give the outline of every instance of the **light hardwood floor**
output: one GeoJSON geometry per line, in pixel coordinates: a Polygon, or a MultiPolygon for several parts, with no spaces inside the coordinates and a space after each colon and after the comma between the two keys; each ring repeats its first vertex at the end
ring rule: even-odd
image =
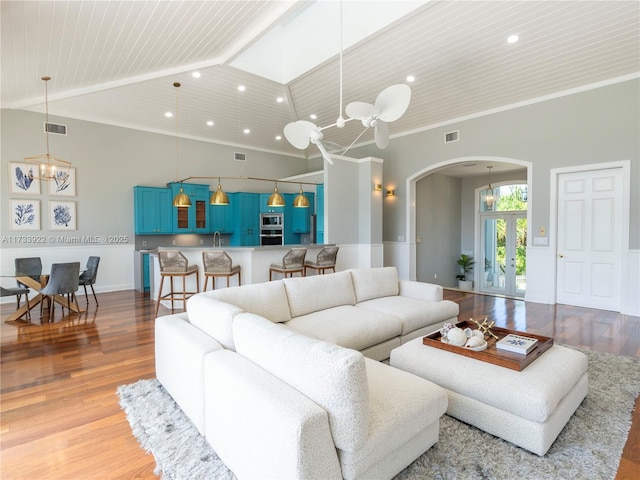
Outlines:
{"type": "MultiPolygon", "coordinates": [[[[35,314],[33,325],[17,322],[8,324],[4,321],[16,305],[3,305],[1,313],[0,419],[1,479],[155,479],[153,457],[139,447],[119,406],[116,386],[154,377],[154,301],[135,291],[98,294],[99,308],[91,299],[86,313],[61,319],[61,312],[57,309],[55,323],[41,325],[35,314]]],[[[446,290],[445,297],[460,303],[460,319],[491,317],[500,325],[555,337],[556,342],[640,358],[640,319],[604,311],[527,303],[520,301],[446,290]]],[[[616,479],[621,480],[640,478],[640,416],[637,409],[616,479]]],[[[169,312],[162,306],[159,315],[169,312]]]]}

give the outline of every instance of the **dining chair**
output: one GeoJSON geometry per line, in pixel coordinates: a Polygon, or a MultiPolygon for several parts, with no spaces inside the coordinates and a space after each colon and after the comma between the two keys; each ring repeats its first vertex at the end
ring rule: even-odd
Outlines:
{"type": "MultiPolygon", "coordinates": [[[[27,257],[23,258],[15,258],[14,262],[15,266],[15,277],[21,276],[30,277],[39,283],[41,282],[42,268],[42,262],[40,257],[27,257]]],[[[29,288],[29,286],[17,281],[17,288],[29,288]]],[[[21,300],[21,295],[17,296],[18,308],[21,300]]]]}
{"type": "Polygon", "coordinates": [[[305,277],[308,269],[312,269],[317,270],[319,274],[324,274],[326,270],[331,270],[335,273],[336,260],[339,247],[323,247],[317,255],[315,260],[305,260],[304,269],[304,275],[305,277]]]}
{"type": "Polygon", "coordinates": [[[161,279],[156,306],[156,318],[157,316],[161,300],[170,300],[172,314],[174,310],[174,301],[182,301],[184,310],[186,310],[186,300],[199,291],[199,270],[198,265],[189,265],[188,259],[179,250],[158,250],[158,256],[161,279]],[[186,277],[195,274],[196,280],[196,292],[188,292],[186,288],[186,277]],[[182,292],[175,292],[173,281],[174,277],[182,277],[183,281],[182,292]],[[166,277],[170,277],[170,292],[162,296],[163,284],[166,277]]]}
{"type": "MultiPolygon", "coordinates": [[[[15,266],[15,276],[27,276],[39,282],[40,282],[40,277],[42,274],[42,262],[40,257],[30,257],[26,258],[17,258],[14,260],[15,266]]],[[[18,287],[26,288],[27,286],[18,281],[18,287]]]]}
{"type": "MultiPolygon", "coordinates": [[[[53,298],[58,295],[62,296],[66,295],[69,312],[71,314],[71,304],[76,298],[75,292],[79,289],[79,278],[80,262],[71,262],[67,263],[56,263],[52,264],[48,281],[45,287],[39,290],[41,294],[50,298],[50,316],[49,321],[53,320],[55,305],[53,298]]],[[[64,305],[62,305],[62,312],[64,318],[64,305]]]]}
{"type": "Polygon", "coordinates": [[[272,263],[269,268],[269,279],[271,282],[273,272],[282,273],[286,279],[287,276],[292,277],[294,273],[299,273],[303,277],[304,263],[307,249],[302,247],[297,247],[295,248],[291,248],[284,256],[281,263],[272,263]]]}
{"type": "Polygon", "coordinates": [[[28,293],[29,295],[29,287],[14,287],[10,288],[0,287],[0,297],[17,296],[17,305],[16,309],[19,309],[21,296],[25,294],[26,300],[26,304],[27,308],[26,312],[27,320],[29,321],[31,320],[28,293]]]}
{"type": "Polygon", "coordinates": [[[205,280],[203,291],[207,290],[208,281],[210,277],[212,280],[213,289],[215,289],[215,281],[216,277],[226,277],[228,288],[230,285],[230,277],[238,274],[238,285],[241,285],[241,269],[240,265],[234,265],[230,256],[223,250],[202,251],[205,280]]]}
{"type": "Polygon", "coordinates": [[[87,262],[85,271],[80,274],[79,281],[79,285],[83,286],[85,294],[87,305],[88,307],[88,302],[87,285],[89,285],[91,289],[97,306],[99,305],[95,291],[93,286],[96,280],[100,257],[96,256],[90,256],[87,262]]]}

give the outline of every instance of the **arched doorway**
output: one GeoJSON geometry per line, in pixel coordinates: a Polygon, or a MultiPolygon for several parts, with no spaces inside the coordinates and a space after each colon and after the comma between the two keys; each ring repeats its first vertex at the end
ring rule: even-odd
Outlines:
{"type": "MultiPolygon", "coordinates": [[[[402,269],[409,273],[409,278],[439,284],[446,287],[455,287],[456,259],[462,252],[471,252],[475,257],[481,250],[481,224],[479,214],[479,202],[476,198],[476,189],[486,185],[486,178],[477,178],[472,181],[461,181],[460,189],[462,213],[458,219],[454,217],[451,221],[460,223],[458,236],[453,228],[447,246],[455,245],[456,253],[449,251],[444,255],[446,264],[440,265],[445,274],[420,271],[421,264],[424,260],[422,253],[435,247],[429,240],[434,231],[419,232],[421,209],[434,208],[442,208],[443,203],[438,200],[430,205],[424,205],[419,197],[420,181],[434,174],[446,175],[448,169],[463,168],[467,165],[480,163],[484,166],[488,163],[509,165],[514,170],[520,170],[519,179],[526,177],[527,192],[531,192],[531,163],[516,159],[500,157],[476,157],[456,158],[437,163],[418,172],[407,179],[407,236],[409,243],[410,254],[405,257],[402,269]],[[476,185],[469,189],[468,185],[476,185]]],[[[476,268],[473,273],[475,291],[484,275],[484,268],[476,268]]],[[[440,237],[439,242],[444,242],[440,237]]]]}

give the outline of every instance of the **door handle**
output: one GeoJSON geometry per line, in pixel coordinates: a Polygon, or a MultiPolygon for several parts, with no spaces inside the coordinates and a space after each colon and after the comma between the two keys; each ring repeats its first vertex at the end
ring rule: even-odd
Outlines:
{"type": "Polygon", "coordinates": [[[563,254],[559,254],[559,258],[564,258],[564,255],[563,254]]]}

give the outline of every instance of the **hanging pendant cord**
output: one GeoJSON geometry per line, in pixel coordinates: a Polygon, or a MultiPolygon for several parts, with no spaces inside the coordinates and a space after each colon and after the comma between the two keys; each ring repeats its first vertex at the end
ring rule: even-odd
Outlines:
{"type": "Polygon", "coordinates": [[[46,144],[46,149],[47,163],[49,163],[50,154],[49,151],[49,127],[48,96],[48,82],[51,78],[47,76],[41,77],[45,82],[45,122],[46,144]]]}
{"type": "Polygon", "coordinates": [[[179,172],[179,158],[180,154],[179,149],[179,110],[178,89],[180,86],[180,82],[174,82],[173,86],[176,87],[176,179],[180,179],[179,172]]]}
{"type": "Polygon", "coordinates": [[[339,61],[340,91],[340,108],[339,117],[342,117],[343,93],[342,89],[343,81],[343,22],[342,0],[340,2],[340,52],[339,61]]]}

